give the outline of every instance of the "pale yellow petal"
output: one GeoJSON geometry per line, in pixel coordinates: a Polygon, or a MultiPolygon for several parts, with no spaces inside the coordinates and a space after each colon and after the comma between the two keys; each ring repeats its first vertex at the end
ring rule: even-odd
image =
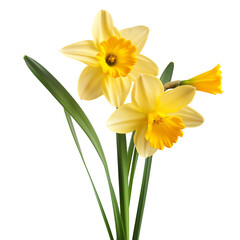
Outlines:
{"type": "Polygon", "coordinates": [[[147,114],[140,112],[138,108],[133,104],[129,103],[130,104],[125,104],[119,107],[110,117],[107,123],[108,127],[113,131],[119,133],[128,133],[133,131],[137,129],[143,125],[147,125],[147,114]]]}
{"type": "Polygon", "coordinates": [[[109,75],[105,75],[105,76],[102,81],[102,88],[104,96],[105,96],[112,106],[113,105],[114,107],[118,107],[122,105],[123,105],[127,97],[131,87],[131,80],[127,77],[121,77],[113,78],[113,77],[109,75]]]}
{"type": "Polygon", "coordinates": [[[159,97],[158,104],[158,110],[162,113],[170,113],[175,112],[188,105],[192,100],[196,92],[195,88],[191,86],[180,86],[172,90],[170,90],[166,92],[159,97]]]}
{"type": "Polygon", "coordinates": [[[153,76],[149,75],[141,75],[135,82],[132,90],[131,97],[132,103],[133,103],[139,108],[143,110],[141,111],[147,112],[151,112],[155,111],[158,97],[160,94],[164,92],[164,89],[162,84],[160,80],[157,78],[153,76]]]}
{"type": "Polygon", "coordinates": [[[78,93],[81,99],[88,100],[90,100],[95,99],[103,94],[101,86],[101,82],[104,75],[102,72],[102,70],[100,67],[94,68],[96,67],[87,66],[82,72],[79,78],[78,85],[78,93]]]}
{"type": "Polygon", "coordinates": [[[137,26],[135,27],[124,29],[120,31],[121,37],[122,37],[128,40],[131,40],[132,44],[136,46],[137,50],[137,52],[135,53],[139,54],[143,48],[147,40],[147,39],[149,32],[149,28],[145,26],[137,26]]]}
{"type": "Polygon", "coordinates": [[[102,10],[98,12],[94,20],[93,27],[92,25],[92,30],[93,38],[97,47],[99,47],[99,44],[103,41],[108,39],[112,36],[120,36],[120,34],[117,28],[115,27],[114,26],[112,18],[109,12],[105,11],[106,10],[102,10]]]}
{"type": "Polygon", "coordinates": [[[145,125],[136,130],[134,137],[134,143],[138,153],[139,153],[139,155],[145,158],[153,155],[157,150],[156,148],[152,148],[150,145],[150,142],[146,140],[145,135],[145,134],[147,130],[147,125],[145,125]]]}
{"type": "Polygon", "coordinates": [[[130,77],[132,81],[136,81],[136,79],[138,79],[141,74],[146,75],[150,75],[157,76],[159,72],[158,66],[157,66],[155,62],[154,62],[150,59],[143,55],[139,54],[136,59],[137,59],[136,63],[133,68],[129,74],[130,77]]]}
{"type": "Polygon", "coordinates": [[[96,47],[93,41],[91,40],[85,40],[87,41],[83,41],[72,44],[65,47],[61,49],[61,52],[66,56],[80,61],[83,62],[88,65],[93,66],[98,66],[99,64],[97,59],[96,56],[98,53],[99,52],[96,47]]]}
{"type": "Polygon", "coordinates": [[[135,82],[140,76],[138,72],[134,72],[134,70],[132,70],[128,75],[128,77],[132,80],[130,81],[135,82]]]}
{"type": "Polygon", "coordinates": [[[204,119],[201,114],[200,114],[196,111],[188,106],[185,107],[176,112],[168,114],[169,115],[173,116],[177,116],[181,118],[183,122],[183,124],[187,127],[196,127],[201,125],[204,121],[204,119]]]}
{"type": "Polygon", "coordinates": [[[135,77],[139,77],[141,73],[142,74],[145,74],[157,76],[159,71],[158,66],[150,59],[145,56],[140,54],[140,55],[137,56],[137,60],[132,71],[132,73],[135,77]]]}

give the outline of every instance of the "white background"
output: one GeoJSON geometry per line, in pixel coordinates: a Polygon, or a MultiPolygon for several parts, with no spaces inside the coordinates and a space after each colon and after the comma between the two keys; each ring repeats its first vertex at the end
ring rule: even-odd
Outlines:
{"type": "MultiPolygon", "coordinates": [[[[184,130],[184,136],[170,149],[159,151],[154,155],[149,188],[140,239],[182,240],[240,240],[240,199],[239,108],[240,98],[239,58],[240,52],[239,21],[240,23],[238,1],[192,1],[139,1],[80,1],[52,1],[14,0],[1,2],[0,9],[1,36],[0,69],[0,103],[1,109],[0,142],[0,240],[7,240],[49,240],[108,239],[108,235],[87,175],[72,138],[61,106],[31,73],[22,59],[25,54],[35,59],[48,69],[66,88],[78,102],[89,118],[96,130],[104,148],[111,173],[112,180],[118,195],[115,135],[106,126],[106,120],[115,109],[102,97],[94,101],[81,101],[77,94],[77,81],[84,64],[61,55],[59,51],[63,46],[82,40],[92,39],[91,30],[93,20],[99,9],[106,9],[112,14],[115,25],[120,29],[143,24],[150,28],[150,34],[142,53],[155,61],[159,65],[160,74],[170,61],[175,62],[174,80],[187,79],[221,64],[224,94],[216,96],[209,94],[198,92],[191,105],[205,117],[205,122],[201,127],[184,130]]],[[[76,127],[86,160],[103,203],[114,233],[114,224],[110,198],[105,175],[100,161],[92,146],[80,129],[76,127]]],[[[134,221],[144,161],[141,157],[138,163],[134,185],[130,216],[132,231],[134,221]]]]}

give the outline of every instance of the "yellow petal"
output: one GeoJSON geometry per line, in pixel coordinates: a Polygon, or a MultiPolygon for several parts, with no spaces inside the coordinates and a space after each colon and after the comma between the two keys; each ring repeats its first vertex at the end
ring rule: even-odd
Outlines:
{"type": "Polygon", "coordinates": [[[147,112],[151,112],[155,111],[158,97],[160,94],[164,92],[164,89],[162,84],[160,80],[157,78],[153,76],[149,75],[141,75],[135,82],[132,90],[131,97],[132,103],[133,103],[139,108],[143,110],[141,111],[147,112]]]}
{"type": "Polygon", "coordinates": [[[102,88],[104,96],[105,96],[112,106],[113,105],[114,107],[118,107],[122,105],[125,101],[127,97],[131,87],[131,80],[127,77],[120,77],[114,78],[110,75],[105,75],[105,76],[102,81],[102,88]]]}
{"type": "Polygon", "coordinates": [[[137,26],[135,27],[124,29],[120,31],[121,37],[122,37],[128,40],[131,40],[132,44],[136,46],[137,50],[137,52],[135,53],[139,54],[143,48],[146,42],[149,32],[149,28],[145,26],[137,26]]]}
{"type": "Polygon", "coordinates": [[[168,114],[167,115],[173,116],[177,116],[181,118],[183,122],[183,124],[187,127],[196,127],[201,125],[204,121],[204,119],[201,114],[200,114],[196,111],[188,106],[185,107],[176,112],[168,114]]]}
{"type": "Polygon", "coordinates": [[[96,57],[99,51],[97,49],[93,41],[91,40],[85,40],[87,41],[83,41],[72,44],[65,47],[61,49],[61,52],[66,56],[80,61],[83,62],[88,65],[93,66],[98,66],[99,64],[99,63],[96,57]]]}
{"type": "Polygon", "coordinates": [[[134,137],[134,143],[138,153],[139,153],[139,155],[145,158],[153,155],[157,150],[156,148],[152,148],[150,145],[150,142],[146,140],[145,135],[145,134],[147,130],[147,124],[143,126],[136,130],[134,137]]]}
{"type": "Polygon", "coordinates": [[[140,55],[137,56],[137,60],[135,65],[134,66],[133,70],[131,72],[132,81],[134,81],[142,74],[152,75],[157,76],[159,71],[158,66],[150,59],[145,56],[144,56],[140,54],[140,55]]]}
{"type": "Polygon", "coordinates": [[[162,113],[171,113],[175,112],[188,105],[192,100],[196,92],[195,88],[191,86],[180,86],[172,90],[170,90],[161,95],[158,100],[158,111],[162,113]]]}
{"type": "Polygon", "coordinates": [[[92,25],[92,30],[93,38],[97,47],[99,47],[99,44],[103,41],[113,36],[120,36],[120,34],[117,28],[115,27],[114,26],[112,18],[109,12],[105,11],[106,10],[102,10],[98,12],[94,20],[93,27],[92,25]]]}
{"type": "Polygon", "coordinates": [[[87,66],[82,72],[79,78],[78,85],[78,93],[81,99],[88,100],[90,100],[95,99],[103,94],[101,86],[101,82],[104,75],[102,72],[102,70],[100,67],[94,68],[96,67],[87,66]]]}
{"type": "Polygon", "coordinates": [[[128,133],[133,131],[137,129],[143,125],[147,125],[147,114],[143,113],[139,111],[134,104],[128,103],[130,104],[125,104],[119,107],[110,117],[107,124],[110,129],[115,132],[120,133],[128,133]]]}

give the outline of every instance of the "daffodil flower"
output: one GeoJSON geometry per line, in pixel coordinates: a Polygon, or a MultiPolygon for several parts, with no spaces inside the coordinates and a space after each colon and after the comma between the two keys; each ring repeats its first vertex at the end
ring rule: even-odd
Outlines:
{"type": "Polygon", "coordinates": [[[196,92],[194,87],[190,86],[180,86],[172,90],[164,92],[164,88],[160,80],[153,76],[147,75],[141,75],[138,80],[135,81],[132,91],[131,98],[132,103],[125,104],[118,108],[110,117],[107,124],[112,131],[119,133],[126,133],[136,131],[134,137],[134,143],[139,154],[144,157],[148,157],[154,154],[157,149],[163,150],[164,146],[170,148],[175,143],[177,142],[179,136],[183,136],[182,130],[186,127],[195,127],[201,125],[203,122],[203,117],[197,112],[188,106],[187,106],[192,100],[196,92]]]}
{"type": "Polygon", "coordinates": [[[221,84],[222,77],[221,75],[222,73],[220,69],[220,65],[218,64],[216,67],[210,70],[192,78],[188,80],[181,81],[181,85],[191,85],[195,87],[196,89],[197,90],[209,93],[216,94],[220,94],[223,92],[221,88],[222,82],[221,84]]]}
{"type": "Polygon", "coordinates": [[[140,54],[148,37],[149,29],[144,26],[140,26],[124,29],[120,31],[114,26],[111,15],[107,11],[101,10],[96,15],[92,28],[93,40],[88,40],[75,43],[65,47],[60,51],[65,55],[83,62],[88,65],[81,73],[78,84],[78,92],[81,99],[90,100],[97,98],[103,94],[113,106],[118,107],[124,103],[130,90],[132,81],[138,78],[140,74],[150,74],[156,76],[158,73],[158,67],[152,60],[140,54]]]}

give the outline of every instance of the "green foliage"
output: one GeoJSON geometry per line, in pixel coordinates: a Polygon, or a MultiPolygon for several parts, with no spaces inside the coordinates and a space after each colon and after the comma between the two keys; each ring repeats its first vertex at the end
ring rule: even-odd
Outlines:
{"type": "Polygon", "coordinates": [[[160,81],[161,79],[163,85],[166,83],[171,81],[174,68],[174,63],[172,62],[170,62],[163,72],[160,78],[160,81]]]}
{"type": "Polygon", "coordinates": [[[109,187],[112,203],[113,209],[116,228],[117,239],[121,239],[122,240],[126,239],[126,234],[124,230],[122,221],[117,201],[113,186],[111,180],[107,163],[101,144],[97,135],[92,125],[87,117],[83,111],[77,103],[64,87],[60,83],[54,76],[50,73],[41,65],[33,59],[27,56],[24,56],[24,59],[28,67],[37,78],[47,89],[64,108],[83,130],[90,140],[95,148],[99,156],[102,161],[105,171],[109,187]]]}

